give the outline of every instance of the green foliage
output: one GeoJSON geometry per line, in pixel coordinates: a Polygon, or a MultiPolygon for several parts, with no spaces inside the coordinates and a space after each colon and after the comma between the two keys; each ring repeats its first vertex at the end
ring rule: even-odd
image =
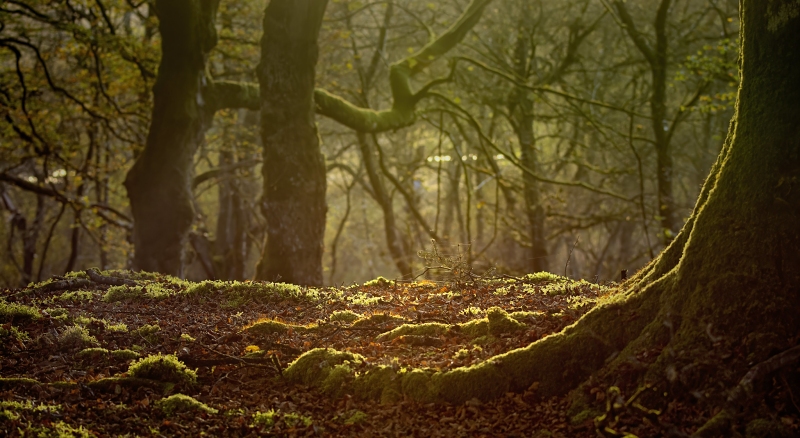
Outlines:
{"type": "Polygon", "coordinates": [[[214,414],[218,413],[218,410],[210,407],[203,403],[189,396],[182,394],[175,394],[171,396],[160,400],[156,402],[156,406],[162,410],[166,415],[171,416],[177,413],[197,411],[214,414]]]}
{"type": "Polygon", "coordinates": [[[0,323],[4,323],[18,321],[25,321],[37,319],[41,317],[39,310],[34,307],[29,306],[16,303],[9,303],[4,300],[0,301],[0,323]]]}
{"type": "Polygon", "coordinates": [[[186,365],[177,359],[176,355],[163,355],[160,353],[156,355],[151,355],[141,359],[131,364],[128,370],[128,375],[132,377],[155,380],[177,384],[181,383],[192,384],[196,382],[197,376],[196,372],[186,367],[186,365]]]}

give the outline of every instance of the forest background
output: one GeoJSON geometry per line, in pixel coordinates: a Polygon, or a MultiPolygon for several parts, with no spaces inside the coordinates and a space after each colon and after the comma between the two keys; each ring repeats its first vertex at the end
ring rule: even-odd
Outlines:
{"type": "MultiPolygon", "coordinates": [[[[322,279],[327,284],[359,282],[375,277],[408,278],[423,271],[426,263],[416,252],[430,249],[432,238],[443,252],[458,254],[479,274],[492,268],[511,274],[547,270],[577,278],[615,280],[621,269],[639,269],[671,241],[689,215],[702,184],[722,146],[737,85],[738,2],[729,0],[421,1],[401,1],[329,1],[319,29],[316,71],[317,123],[327,182],[322,279]],[[426,92],[414,105],[411,120],[377,131],[342,123],[319,102],[319,90],[365,108],[394,108],[399,96],[390,85],[393,66],[406,64],[412,69],[411,87],[426,92]],[[461,23],[464,34],[423,68],[415,68],[417,56],[461,23]]],[[[134,224],[124,180],[148,141],[162,46],[156,2],[112,1],[8,1],[0,7],[0,202],[4,216],[0,228],[0,284],[11,287],[95,265],[103,269],[134,267],[134,224]]],[[[263,198],[261,116],[250,108],[228,108],[215,112],[192,160],[189,184],[193,218],[186,232],[180,273],[191,279],[251,279],[269,241],[263,198]]],[[[265,1],[220,1],[215,18],[216,41],[205,60],[206,76],[214,82],[257,83],[265,1]]]]}

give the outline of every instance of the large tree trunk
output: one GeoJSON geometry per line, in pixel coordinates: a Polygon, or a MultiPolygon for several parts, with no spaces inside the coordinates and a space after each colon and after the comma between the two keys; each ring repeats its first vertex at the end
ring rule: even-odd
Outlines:
{"type": "MultiPolygon", "coordinates": [[[[564,331],[473,366],[442,372],[416,370],[397,377],[398,384],[386,379],[387,385],[418,400],[462,403],[476,397],[484,400],[502,396],[509,391],[522,392],[538,382],[537,393],[544,397],[561,394],[579,386],[593,375],[593,381],[618,385],[627,396],[642,383],[650,383],[659,390],[649,392],[649,402],[663,395],[667,400],[691,393],[711,402],[725,400],[731,387],[738,395],[749,389],[737,384],[755,364],[765,364],[759,369],[774,369],[772,357],[781,352],[796,353],[794,342],[800,332],[800,179],[800,35],[800,16],[793,0],[742,0],[742,79],[735,115],[725,144],[704,186],[694,211],[680,233],[658,258],[620,287],[619,291],[564,331]]],[[[574,391],[577,401],[584,391],[574,391]]],[[[715,434],[731,436],[718,430],[715,434]]]]}
{"type": "Polygon", "coordinates": [[[261,60],[257,70],[261,94],[264,190],[261,208],[267,220],[267,243],[257,270],[256,278],[310,285],[322,285],[322,260],[326,210],[326,171],[314,118],[314,97],[315,69],[318,53],[317,37],[328,0],[272,0],[265,10],[261,60]]]}
{"type": "Polygon", "coordinates": [[[164,273],[182,276],[184,243],[194,217],[191,184],[194,154],[202,142],[212,114],[207,109],[203,93],[208,81],[205,70],[208,54],[216,43],[215,19],[219,0],[158,0],[156,6],[162,42],[162,56],[154,91],[154,104],[150,129],[145,148],[129,172],[125,181],[135,224],[133,236],[135,249],[133,268],[164,273]]]}

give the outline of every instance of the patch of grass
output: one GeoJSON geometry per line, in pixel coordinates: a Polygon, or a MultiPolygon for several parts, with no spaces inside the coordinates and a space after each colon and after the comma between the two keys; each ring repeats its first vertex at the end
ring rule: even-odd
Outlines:
{"type": "Polygon", "coordinates": [[[258,411],[252,416],[252,426],[261,426],[268,430],[269,430],[274,426],[277,414],[275,410],[270,410],[266,412],[262,412],[258,411]]]}
{"type": "Polygon", "coordinates": [[[58,339],[60,345],[65,348],[72,347],[77,347],[93,345],[97,345],[99,344],[96,338],[90,335],[87,329],[79,325],[75,325],[65,329],[60,335],[58,339]]]}
{"type": "Polygon", "coordinates": [[[186,365],[177,359],[176,355],[163,355],[160,353],[157,355],[151,355],[141,359],[131,364],[128,370],[128,375],[137,378],[141,378],[173,383],[177,384],[182,383],[195,384],[197,377],[196,372],[186,367],[186,365]]]}
{"type": "Polygon", "coordinates": [[[91,301],[94,297],[93,293],[89,291],[67,291],[58,296],[56,299],[62,301],[72,301],[76,302],[85,301],[91,301]]]}
{"type": "Polygon", "coordinates": [[[175,394],[171,396],[160,400],[156,402],[156,406],[162,410],[166,415],[170,416],[176,413],[184,412],[197,411],[205,412],[210,414],[214,414],[218,413],[218,410],[210,407],[203,403],[189,396],[182,394],[175,394]]]}
{"type": "Polygon", "coordinates": [[[37,319],[41,317],[39,310],[34,307],[15,303],[9,303],[4,301],[0,301],[0,323],[5,323],[17,321],[25,321],[37,319]]]}

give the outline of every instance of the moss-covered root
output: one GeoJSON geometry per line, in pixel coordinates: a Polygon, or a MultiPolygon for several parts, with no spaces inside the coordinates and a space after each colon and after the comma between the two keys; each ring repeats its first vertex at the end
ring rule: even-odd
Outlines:
{"type": "MultiPolygon", "coordinates": [[[[319,386],[330,387],[335,383],[325,381],[331,377],[331,374],[336,366],[360,362],[364,359],[360,355],[344,352],[340,352],[334,349],[318,348],[309,351],[300,356],[288,366],[283,375],[288,381],[313,386],[319,386]]],[[[333,378],[343,377],[341,371],[336,372],[333,378]]]]}
{"type": "Polygon", "coordinates": [[[141,359],[131,364],[128,371],[129,376],[137,378],[148,379],[177,384],[181,383],[192,384],[196,382],[197,376],[196,372],[188,368],[173,355],[163,355],[159,353],[158,355],[152,355],[141,359]]]}
{"type": "Polygon", "coordinates": [[[160,408],[166,415],[170,416],[176,413],[193,411],[214,414],[218,413],[218,410],[210,407],[203,403],[189,396],[181,394],[175,394],[171,396],[156,402],[156,406],[160,408]]]}

